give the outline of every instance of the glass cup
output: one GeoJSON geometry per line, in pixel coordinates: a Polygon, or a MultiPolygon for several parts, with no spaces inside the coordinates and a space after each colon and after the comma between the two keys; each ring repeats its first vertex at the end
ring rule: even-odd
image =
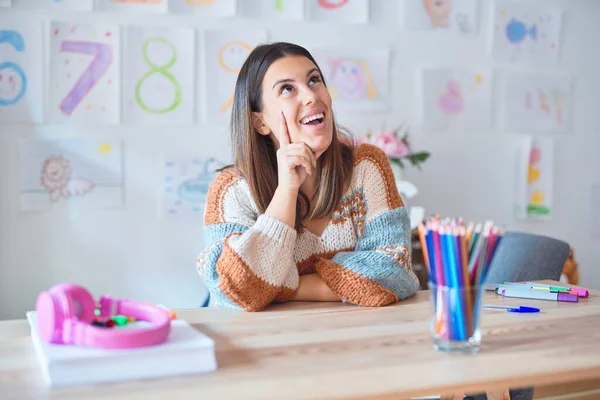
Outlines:
{"type": "Polygon", "coordinates": [[[434,344],[434,350],[439,351],[458,353],[475,354],[479,352],[481,339],[480,322],[481,296],[483,286],[454,287],[437,285],[430,282],[429,286],[433,308],[433,316],[431,322],[431,332],[434,344]]]}

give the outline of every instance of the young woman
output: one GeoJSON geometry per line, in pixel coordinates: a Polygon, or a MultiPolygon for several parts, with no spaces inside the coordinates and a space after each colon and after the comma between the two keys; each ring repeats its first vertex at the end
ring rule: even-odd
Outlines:
{"type": "Polygon", "coordinates": [[[240,70],[235,89],[231,123],[234,164],[220,171],[208,193],[205,212],[206,249],[198,256],[197,267],[209,292],[211,305],[232,307],[256,312],[275,302],[298,301],[343,301],[362,306],[384,306],[409,297],[418,289],[419,283],[411,269],[410,252],[410,223],[407,211],[398,193],[391,168],[384,151],[369,145],[353,146],[351,140],[335,124],[331,98],[318,65],[306,49],[290,43],[274,43],[256,47],[240,70]]]}

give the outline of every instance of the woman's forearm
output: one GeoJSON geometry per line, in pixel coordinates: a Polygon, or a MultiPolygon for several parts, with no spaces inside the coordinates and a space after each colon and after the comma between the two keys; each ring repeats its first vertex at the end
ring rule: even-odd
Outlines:
{"type": "Polygon", "coordinates": [[[285,223],[293,228],[295,226],[296,212],[296,206],[298,194],[299,192],[285,189],[277,188],[269,205],[265,211],[265,214],[277,219],[285,223]]]}
{"type": "Polygon", "coordinates": [[[324,301],[335,302],[341,300],[325,283],[317,274],[311,274],[307,275],[300,276],[299,286],[294,295],[290,300],[293,301],[324,301]]]}

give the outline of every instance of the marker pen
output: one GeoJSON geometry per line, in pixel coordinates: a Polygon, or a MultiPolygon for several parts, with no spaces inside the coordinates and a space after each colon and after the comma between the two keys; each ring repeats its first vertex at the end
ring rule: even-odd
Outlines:
{"type": "Polygon", "coordinates": [[[589,292],[588,290],[583,288],[569,287],[550,285],[540,283],[532,282],[526,282],[527,285],[530,285],[540,287],[548,287],[552,289],[550,290],[566,290],[570,291],[575,292],[577,293],[579,297],[581,297],[585,298],[589,296],[589,292]]]}
{"type": "Polygon", "coordinates": [[[496,291],[497,294],[507,297],[524,298],[542,300],[550,300],[564,302],[578,302],[578,297],[576,294],[572,294],[561,292],[553,292],[538,290],[534,290],[527,288],[520,288],[511,286],[509,287],[499,287],[496,291]]]}

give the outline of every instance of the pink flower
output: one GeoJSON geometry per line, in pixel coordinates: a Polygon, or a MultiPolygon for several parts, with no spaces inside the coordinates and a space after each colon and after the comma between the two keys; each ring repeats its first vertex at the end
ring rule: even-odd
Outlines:
{"type": "Polygon", "coordinates": [[[393,131],[384,131],[379,134],[375,140],[373,144],[382,149],[386,153],[388,157],[401,158],[409,155],[411,152],[408,146],[403,142],[401,138],[396,135],[393,131]]]}

